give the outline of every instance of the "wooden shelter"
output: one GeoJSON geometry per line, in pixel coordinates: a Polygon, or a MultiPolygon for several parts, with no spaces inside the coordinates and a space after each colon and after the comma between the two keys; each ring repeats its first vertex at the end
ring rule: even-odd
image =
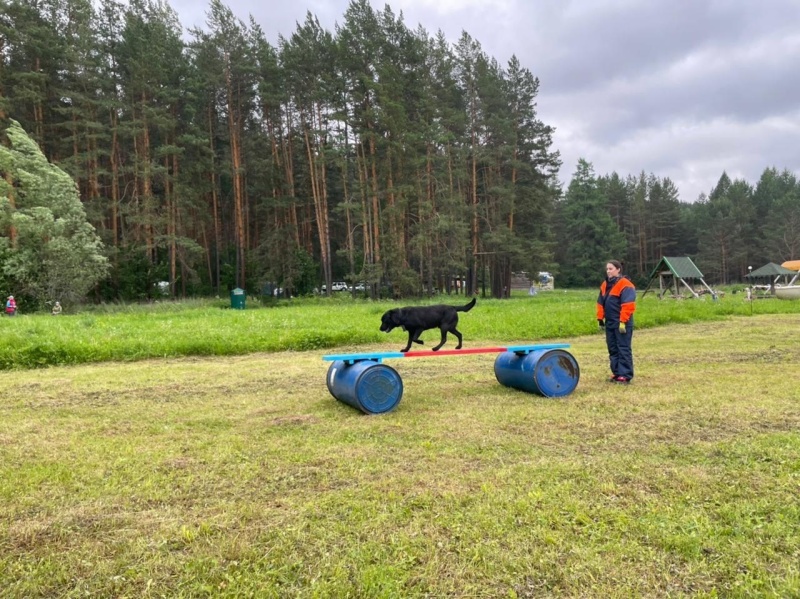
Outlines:
{"type": "Polygon", "coordinates": [[[762,286],[755,285],[755,291],[761,290],[767,292],[771,295],[775,295],[776,286],[783,276],[785,284],[789,277],[797,277],[797,271],[782,266],[771,262],[749,273],[745,278],[749,279],[752,283],[760,279],[767,281],[767,284],[762,286]]]}
{"type": "Polygon", "coordinates": [[[662,299],[667,292],[672,292],[675,298],[683,297],[681,293],[681,284],[691,293],[691,297],[697,298],[699,295],[688,281],[698,281],[716,299],[716,294],[706,283],[701,272],[689,257],[662,257],[650,276],[642,296],[646,295],[654,280],[658,277],[659,285],[659,299],[662,299]]]}

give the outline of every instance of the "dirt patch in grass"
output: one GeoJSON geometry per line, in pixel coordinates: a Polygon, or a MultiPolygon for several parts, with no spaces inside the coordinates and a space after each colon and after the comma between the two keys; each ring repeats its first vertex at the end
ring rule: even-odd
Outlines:
{"type": "Polygon", "coordinates": [[[318,418],[310,415],[303,415],[301,416],[292,416],[280,417],[272,419],[269,424],[276,426],[293,426],[310,425],[318,422],[318,418]]]}

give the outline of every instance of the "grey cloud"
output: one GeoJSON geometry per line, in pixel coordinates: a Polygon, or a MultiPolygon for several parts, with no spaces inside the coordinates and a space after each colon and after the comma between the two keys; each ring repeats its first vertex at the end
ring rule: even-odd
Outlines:
{"type": "Polygon", "coordinates": [[[677,0],[666,2],[624,2],[611,3],[595,2],[570,2],[562,13],[549,13],[550,20],[543,22],[534,2],[528,10],[529,18],[517,19],[513,34],[505,38],[504,46],[517,45],[516,54],[527,57],[526,63],[533,72],[550,85],[549,92],[560,93],[595,87],[609,80],[636,77],[659,71],[688,55],[710,49],[723,53],[765,36],[797,31],[796,25],[800,20],[800,2],[778,2],[760,6],[750,2],[732,2],[716,3],[691,0],[677,0]]]}
{"type": "MultiPolygon", "coordinates": [[[[723,171],[755,182],[765,167],[774,166],[800,172],[799,130],[800,82],[795,66],[800,63],[800,3],[796,0],[582,0],[508,0],[498,3],[436,4],[419,0],[387,1],[412,30],[420,23],[431,35],[441,29],[453,43],[465,29],[490,55],[505,64],[513,53],[540,80],[539,115],[544,122],[556,127],[555,148],[563,154],[562,181],[569,181],[579,156],[593,162],[596,173],[636,174],[642,170],[673,179],[685,200],[693,200],[702,192],[708,192],[723,171]]],[[[343,19],[348,0],[309,0],[303,4],[270,1],[228,0],[227,4],[244,21],[251,12],[272,43],[277,44],[278,34],[290,35],[309,9],[330,30],[343,19]]],[[[185,25],[204,25],[206,6],[183,0],[172,3],[185,25]]],[[[384,0],[372,0],[376,9],[384,8],[384,0]]]]}
{"type": "Polygon", "coordinates": [[[713,118],[726,117],[738,122],[758,121],[771,115],[780,115],[795,110],[800,96],[800,77],[796,76],[795,64],[800,64],[800,43],[791,54],[784,55],[784,62],[768,64],[753,62],[745,64],[728,61],[713,68],[696,70],[676,78],[664,71],[636,80],[624,82],[611,82],[605,86],[570,94],[563,93],[552,97],[559,114],[585,115],[587,120],[585,133],[608,142],[615,142],[638,129],[662,126],[676,119],[701,121],[713,118]]]}
{"type": "Polygon", "coordinates": [[[580,138],[565,146],[565,167],[562,178],[571,176],[578,157],[586,157],[593,163],[598,174],[617,172],[623,176],[643,171],[672,179],[678,187],[683,201],[694,201],[701,192],[708,193],[724,170],[732,177],[744,178],[754,184],[764,169],[773,166],[781,170],[785,168],[796,171],[800,163],[796,140],[800,134],[800,110],[782,119],[770,119],[753,123],[737,123],[721,118],[701,123],[673,123],[665,127],[645,129],[631,133],[628,138],[614,144],[605,144],[580,138]]]}

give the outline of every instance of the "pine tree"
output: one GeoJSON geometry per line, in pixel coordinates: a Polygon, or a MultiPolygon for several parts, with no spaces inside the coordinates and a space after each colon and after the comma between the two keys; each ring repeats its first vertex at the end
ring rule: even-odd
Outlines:
{"type": "Polygon", "coordinates": [[[794,187],[774,200],[761,230],[765,243],[765,250],[773,260],[783,261],[800,259],[800,184],[795,183],[794,187]]]}
{"type": "Polygon", "coordinates": [[[330,33],[322,29],[317,19],[308,13],[305,21],[288,40],[283,40],[281,46],[281,61],[286,74],[287,90],[294,107],[299,126],[299,133],[305,148],[305,171],[309,193],[312,199],[324,281],[329,289],[333,280],[332,269],[332,254],[329,199],[328,155],[330,151],[328,129],[332,111],[332,75],[334,71],[334,43],[330,33]]]}
{"type": "Polygon", "coordinates": [[[212,0],[209,17],[210,39],[215,47],[222,72],[223,87],[218,91],[227,130],[228,153],[226,168],[232,186],[234,244],[236,257],[234,284],[239,287],[246,288],[250,225],[249,220],[250,207],[246,183],[247,168],[244,141],[246,127],[252,116],[255,100],[257,66],[245,24],[235,17],[229,8],[223,6],[220,0],[212,0]]]}
{"type": "Polygon", "coordinates": [[[783,261],[800,258],[800,183],[797,176],[787,170],[779,172],[774,168],[767,168],[763,172],[755,188],[752,198],[755,212],[752,229],[757,236],[756,248],[757,252],[754,262],[759,264],[771,261],[783,261]]]}
{"type": "Polygon", "coordinates": [[[741,278],[747,271],[747,266],[750,261],[748,248],[755,245],[753,221],[755,213],[755,207],[752,201],[753,189],[748,183],[742,180],[732,181],[724,171],[718,183],[708,196],[708,201],[704,205],[707,217],[705,233],[699,245],[701,271],[712,273],[712,278],[724,284],[741,278]]]}
{"type": "Polygon", "coordinates": [[[625,254],[626,243],[624,238],[609,215],[608,206],[604,197],[600,192],[591,164],[584,160],[580,159],[567,191],[561,210],[561,217],[564,223],[564,241],[565,247],[561,278],[566,286],[590,286],[596,284],[603,273],[603,266],[609,259],[617,259],[625,254]]]}
{"type": "Polygon", "coordinates": [[[64,304],[80,301],[93,286],[107,274],[108,266],[101,241],[87,219],[75,184],[68,174],[48,162],[43,153],[16,121],[11,120],[4,134],[8,145],[0,145],[0,232],[0,260],[5,278],[38,305],[57,300],[64,304]],[[8,181],[12,181],[13,189],[8,189],[8,181]],[[13,194],[13,204],[7,200],[13,194]]]}

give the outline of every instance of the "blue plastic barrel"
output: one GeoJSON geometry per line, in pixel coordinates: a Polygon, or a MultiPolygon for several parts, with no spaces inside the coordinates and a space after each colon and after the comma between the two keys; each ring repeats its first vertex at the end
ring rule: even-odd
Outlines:
{"type": "Polygon", "coordinates": [[[527,354],[519,354],[515,352],[506,352],[499,354],[495,361],[494,367],[496,378],[502,385],[537,394],[546,397],[560,397],[570,394],[577,386],[580,375],[578,363],[569,352],[559,349],[543,349],[533,351],[527,354]]]}
{"type": "Polygon", "coordinates": [[[400,375],[392,368],[372,360],[364,360],[349,364],[344,361],[334,361],[329,368],[326,380],[329,391],[336,399],[368,414],[378,414],[390,411],[398,405],[402,397],[403,391],[403,384],[400,375]]]}

